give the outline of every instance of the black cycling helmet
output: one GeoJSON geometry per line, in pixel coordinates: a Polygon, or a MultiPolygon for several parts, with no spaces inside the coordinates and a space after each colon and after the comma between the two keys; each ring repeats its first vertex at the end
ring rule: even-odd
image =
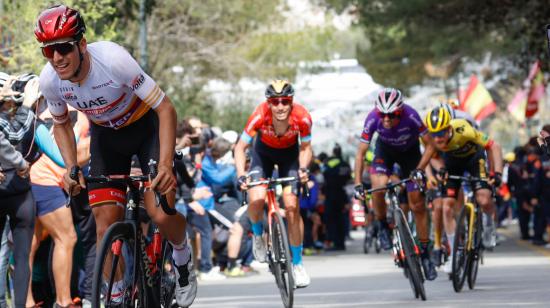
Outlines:
{"type": "Polygon", "coordinates": [[[294,89],[292,85],[286,80],[273,80],[266,89],[265,94],[266,98],[283,97],[293,97],[294,95],[294,89]]]}

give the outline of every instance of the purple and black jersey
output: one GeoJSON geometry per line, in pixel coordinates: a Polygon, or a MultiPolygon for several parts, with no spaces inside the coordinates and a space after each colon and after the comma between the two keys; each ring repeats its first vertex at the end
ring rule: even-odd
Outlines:
{"type": "Polygon", "coordinates": [[[375,132],[378,132],[378,140],[385,145],[401,152],[407,150],[412,146],[418,143],[418,138],[426,133],[426,128],[416,110],[404,103],[401,111],[400,120],[397,126],[390,129],[384,128],[382,119],[379,113],[376,109],[369,113],[365,121],[364,128],[361,135],[361,142],[369,144],[375,132]]]}

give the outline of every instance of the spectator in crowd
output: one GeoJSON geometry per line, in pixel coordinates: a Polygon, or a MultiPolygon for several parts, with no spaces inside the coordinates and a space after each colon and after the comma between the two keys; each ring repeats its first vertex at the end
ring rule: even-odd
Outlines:
{"type": "Polygon", "coordinates": [[[231,147],[231,144],[226,140],[222,138],[216,138],[212,144],[212,148],[206,150],[201,162],[201,176],[200,180],[197,184],[197,188],[204,187],[209,187],[212,192],[214,192],[214,196],[199,201],[200,207],[193,208],[188,214],[188,222],[200,235],[200,242],[201,246],[200,253],[201,256],[199,266],[199,279],[204,280],[218,280],[226,277],[221,275],[218,269],[213,270],[211,254],[212,246],[212,229],[210,217],[207,213],[210,210],[214,209],[216,200],[216,195],[215,191],[221,187],[226,186],[233,185],[233,182],[236,177],[236,172],[234,166],[221,165],[216,163],[217,159],[222,158],[231,147]]]}
{"type": "Polygon", "coordinates": [[[343,159],[341,147],[337,144],[333,148],[332,156],[328,158],[325,166],[324,177],[325,181],[324,186],[325,201],[327,220],[328,238],[332,241],[333,245],[329,250],[345,250],[346,226],[346,209],[345,205],[349,202],[349,198],[344,188],[351,178],[351,169],[348,163],[343,159]]]}
{"type": "Polygon", "coordinates": [[[301,195],[299,200],[300,204],[300,212],[304,225],[304,235],[303,246],[305,255],[311,255],[313,252],[314,244],[313,235],[314,219],[315,211],[317,206],[318,198],[319,185],[316,180],[315,174],[320,168],[315,162],[311,162],[309,169],[310,171],[309,180],[307,183],[309,190],[309,196],[301,195]]]}
{"type": "Polygon", "coordinates": [[[16,267],[14,277],[14,303],[16,307],[24,307],[30,279],[29,256],[35,220],[35,206],[29,179],[30,164],[25,160],[23,153],[30,153],[31,143],[27,142],[30,134],[32,140],[33,128],[27,119],[33,119],[34,115],[28,108],[17,108],[18,103],[22,101],[21,92],[12,90],[13,80],[6,73],[0,73],[0,166],[2,175],[0,185],[0,230],[4,230],[7,215],[8,216],[14,244],[13,251],[16,267]],[[15,134],[19,131],[23,134],[15,134]]]}

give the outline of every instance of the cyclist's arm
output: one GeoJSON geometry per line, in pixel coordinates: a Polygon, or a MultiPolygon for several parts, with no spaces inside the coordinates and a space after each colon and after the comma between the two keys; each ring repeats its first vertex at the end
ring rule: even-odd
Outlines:
{"type": "Polygon", "coordinates": [[[159,167],[164,166],[171,169],[173,165],[175,142],[175,138],[177,115],[174,107],[168,96],[164,96],[161,102],[154,110],[157,113],[159,121],[159,136],[160,146],[159,167]]]}
{"type": "Polygon", "coordinates": [[[436,152],[432,139],[429,135],[430,134],[425,134],[421,137],[425,147],[425,149],[423,154],[417,166],[417,169],[421,169],[424,170],[436,152]]]}
{"type": "Polygon", "coordinates": [[[54,136],[64,161],[66,169],[70,172],[71,168],[77,164],[77,153],[75,137],[71,123],[68,119],[67,121],[59,123],[54,123],[53,130],[54,136]]]}
{"type": "Polygon", "coordinates": [[[490,166],[490,170],[494,170],[494,172],[498,172],[502,174],[503,168],[503,164],[502,151],[501,147],[498,143],[493,141],[493,142],[489,144],[489,145],[486,149],[488,156],[490,166]]]}
{"type": "Polygon", "coordinates": [[[299,168],[303,168],[307,169],[308,168],[310,164],[312,159],[313,153],[311,145],[311,142],[306,142],[302,141],[300,145],[299,160],[299,168]]]}
{"type": "Polygon", "coordinates": [[[358,149],[356,153],[355,162],[355,171],[354,169],[355,180],[354,178],[355,185],[357,185],[361,184],[362,175],[363,171],[365,155],[367,153],[369,146],[369,144],[364,142],[360,142],[359,145],[358,149]]]}
{"type": "Polygon", "coordinates": [[[243,176],[246,174],[245,165],[246,167],[246,156],[245,152],[249,145],[243,138],[240,138],[236,145],[234,150],[235,166],[237,171],[237,175],[238,177],[243,176]]]}

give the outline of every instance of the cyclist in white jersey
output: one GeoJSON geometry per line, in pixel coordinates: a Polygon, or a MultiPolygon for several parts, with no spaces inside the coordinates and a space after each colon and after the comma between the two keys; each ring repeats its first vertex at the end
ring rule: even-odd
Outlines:
{"type": "MultiPolygon", "coordinates": [[[[144,174],[149,172],[147,164],[150,158],[158,162],[158,173],[152,182],[152,188],[166,196],[170,206],[174,208],[174,201],[176,181],[173,171],[173,155],[175,146],[176,112],[170,100],[152,79],[140,67],[131,55],[123,47],[111,42],[96,42],[88,45],[84,35],[86,28],[80,12],[60,4],[45,10],[39,15],[35,30],[35,36],[42,45],[42,53],[49,62],[42,71],[40,77],[41,90],[47,101],[49,110],[54,119],[54,135],[64,160],[68,172],[64,176],[65,189],[75,195],[86,186],[81,172],[78,183],[70,178],[69,171],[77,165],[74,133],[68,120],[68,104],[85,113],[91,121],[90,175],[112,175],[129,174],[132,155],[138,155],[144,174]]],[[[173,258],[177,269],[176,298],[179,306],[187,307],[192,304],[196,294],[197,284],[185,231],[186,219],[180,215],[169,216],[155,206],[153,192],[146,192],[145,203],[148,214],[174,249],[173,258]]],[[[89,184],[88,189],[90,202],[97,225],[97,237],[99,242],[110,225],[123,218],[124,209],[121,205],[125,203],[126,187],[109,184],[89,184]]]]}

